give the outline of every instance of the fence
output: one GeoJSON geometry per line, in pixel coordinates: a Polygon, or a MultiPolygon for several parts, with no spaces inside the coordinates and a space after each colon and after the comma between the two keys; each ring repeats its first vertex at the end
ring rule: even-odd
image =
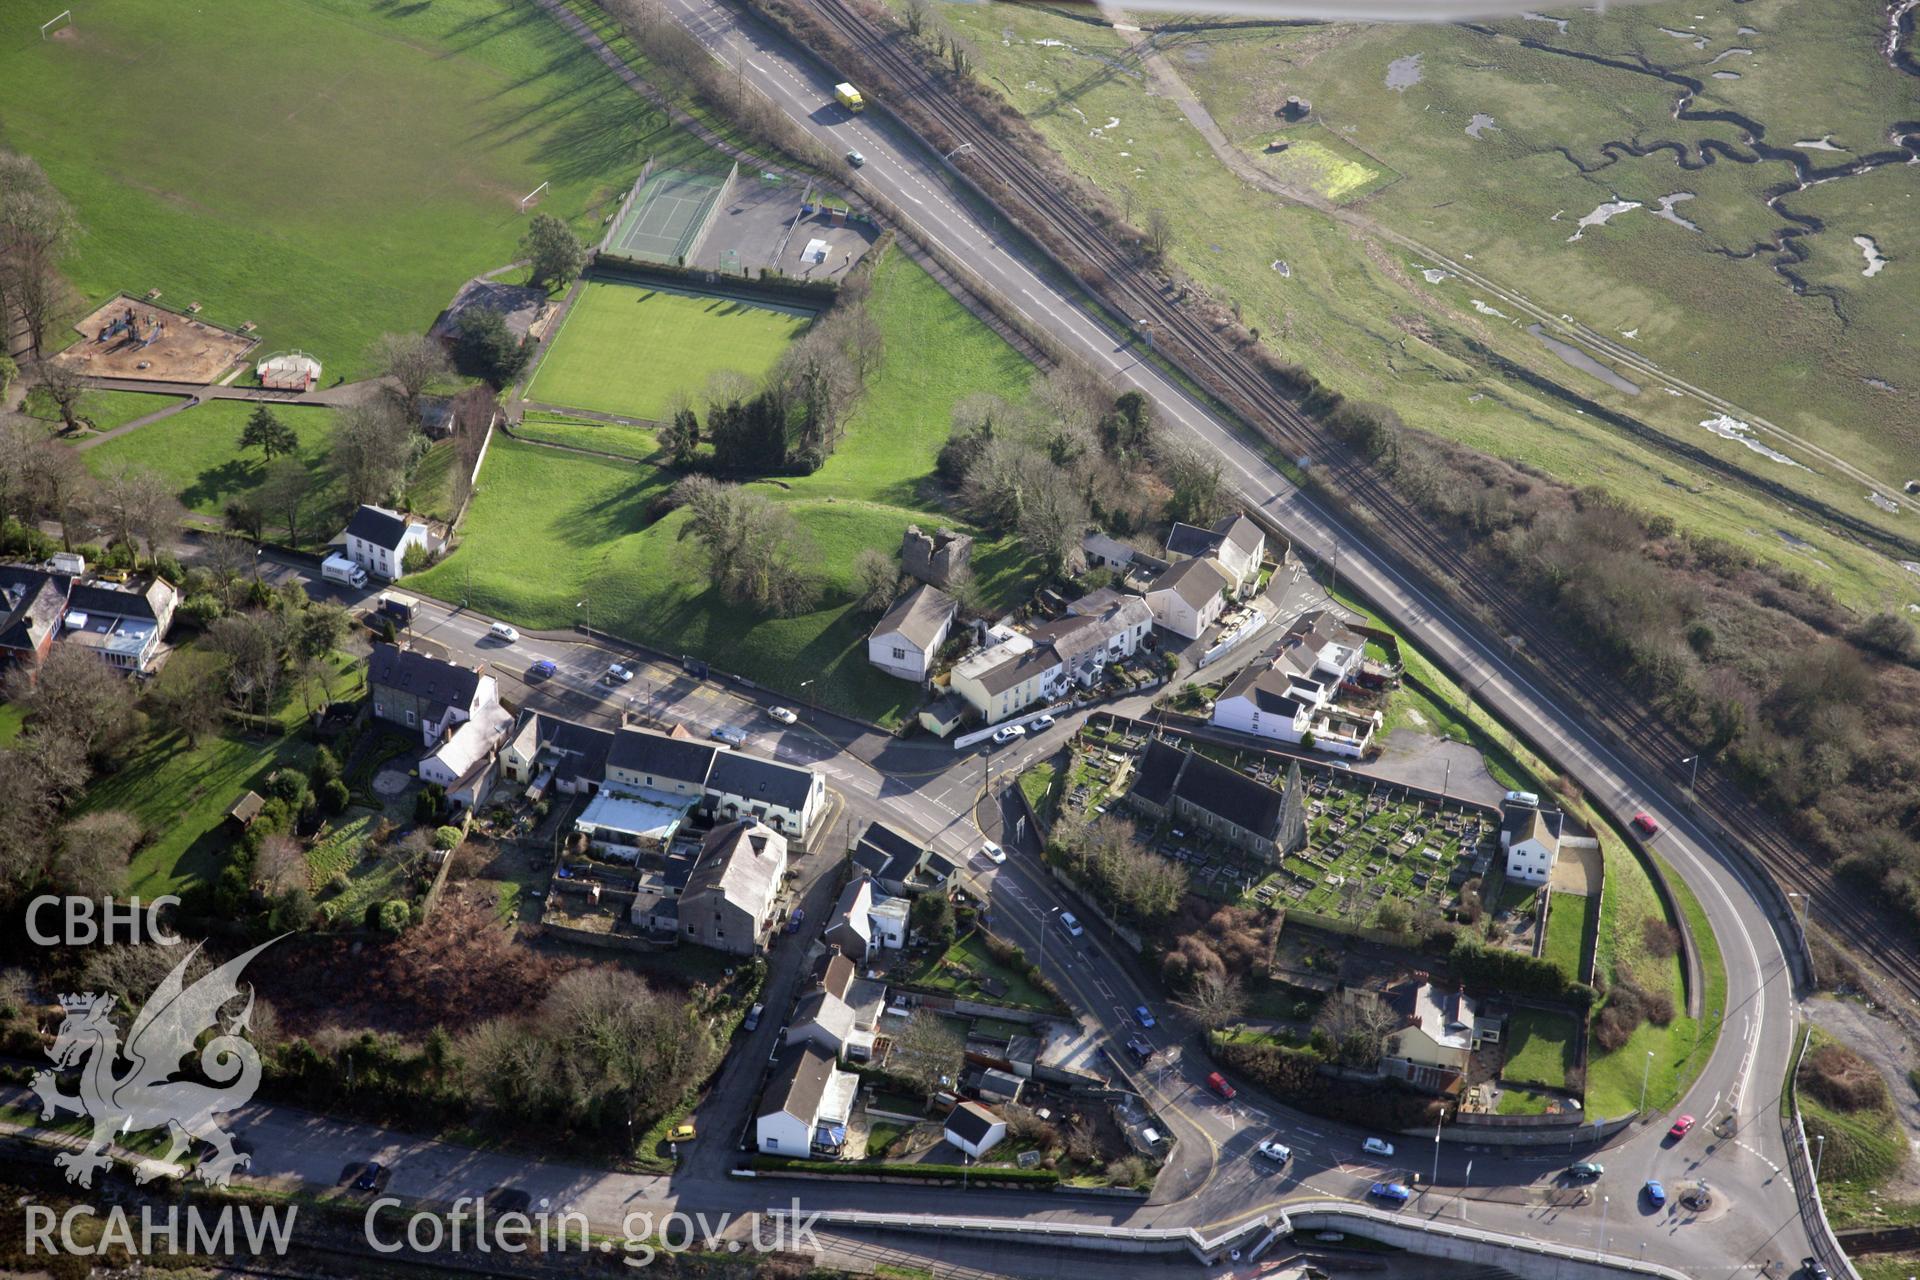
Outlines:
{"type": "Polygon", "coordinates": [[[1808,1027],[1789,1066],[1785,1089],[1790,1121],[1785,1133],[1789,1170],[1800,1211],[1816,1256],[1835,1274],[1860,1280],[1859,1274],[1846,1254],[1828,1221],[1808,1154],[1808,1143],[1798,1101],[1797,1076],[1800,1062],[1811,1039],[1812,1030],[1808,1027]]]}
{"type": "Polygon", "coordinates": [[[596,254],[609,252],[614,236],[625,226],[627,216],[637,195],[645,186],[654,168],[655,160],[650,154],[638,177],[607,224],[607,228],[595,250],[596,254]]]}

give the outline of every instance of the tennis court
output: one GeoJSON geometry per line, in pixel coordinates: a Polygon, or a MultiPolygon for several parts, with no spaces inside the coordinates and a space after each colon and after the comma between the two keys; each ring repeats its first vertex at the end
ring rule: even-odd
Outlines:
{"type": "Polygon", "coordinates": [[[622,224],[608,244],[608,251],[617,256],[645,261],[679,264],[689,257],[728,184],[730,174],[693,172],[668,168],[649,175],[622,224]]]}

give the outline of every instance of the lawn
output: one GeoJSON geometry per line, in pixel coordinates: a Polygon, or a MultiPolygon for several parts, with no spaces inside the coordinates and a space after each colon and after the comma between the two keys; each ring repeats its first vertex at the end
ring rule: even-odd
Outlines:
{"type": "Polygon", "coordinates": [[[1573,1066],[1575,1038],[1581,1033],[1579,1023],[1570,1015],[1530,1009],[1518,1009],[1509,1016],[1506,1031],[1508,1050],[1501,1080],[1560,1088],[1566,1087],[1567,1071],[1573,1066]]]}
{"type": "MultiPolygon", "coordinates": [[[[955,401],[975,389],[1023,397],[1031,368],[902,254],[879,263],[870,305],[886,340],[886,353],[834,456],[816,474],[751,486],[789,509],[811,540],[823,587],[819,608],[795,618],[769,618],[724,600],[708,583],[697,547],[678,538],[685,519],[679,512],[654,520],[654,505],[678,477],[653,465],[581,455],[496,436],[454,552],[438,566],[408,581],[425,593],[466,602],[526,628],[566,628],[580,621],[669,652],[698,655],[726,670],[792,693],[809,680],[808,696],[887,725],[900,722],[920,700],[916,686],[881,675],[866,663],[865,637],[874,619],[853,607],[853,559],[866,547],[896,552],[906,526],[958,523],[924,495],[955,401]]],[[[1025,596],[1034,570],[1016,542],[981,538],[973,563],[986,608],[1006,608],[1025,596]]]]}
{"type": "Polygon", "coordinates": [[[513,427],[513,433],[518,439],[560,445],[619,456],[639,461],[655,461],[660,451],[656,434],[647,428],[620,424],[601,424],[530,412],[523,421],[513,427]]]}
{"type": "Polygon", "coordinates": [[[1580,895],[1555,893],[1551,895],[1545,941],[1544,958],[1576,981],[1584,981],[1586,970],[1584,962],[1595,944],[1596,913],[1590,911],[1588,899],[1580,895]]]}
{"type": "MultiPolygon", "coordinates": [[[[141,742],[121,768],[97,780],[86,792],[78,811],[113,809],[129,812],[140,820],[152,838],[134,854],[128,878],[128,892],[143,897],[179,892],[217,873],[229,841],[224,828],[224,813],[245,790],[256,789],[270,772],[285,765],[305,770],[315,750],[309,739],[295,728],[305,717],[305,708],[297,693],[288,689],[277,712],[288,733],[274,739],[225,731],[189,749],[181,735],[156,730],[141,742]]],[[[335,663],[345,675],[335,686],[335,699],[356,698],[359,672],[345,655],[336,655],[335,663]]],[[[177,651],[166,670],[198,660],[200,655],[190,647],[177,651]]]]}
{"type": "Polygon", "coordinates": [[[202,318],[228,326],[256,322],[262,351],[299,347],[323,360],[328,382],[367,375],[364,350],[383,331],[423,332],[465,279],[512,263],[523,226],[520,197],[549,182],[538,207],[592,233],[625,192],[649,153],[665,162],[705,150],[627,88],[594,54],[538,8],[505,0],[435,0],[433,4],[368,5],[358,0],[265,0],[227,10],[103,0],[84,9],[72,36],[41,42],[31,32],[47,16],[18,0],[0,0],[7,30],[28,35],[0,47],[0,110],[11,146],[35,157],[71,201],[86,229],[68,273],[89,300],[159,288],[168,304],[203,303],[202,318]],[[108,126],[96,107],[139,101],[144,124],[108,126]]]}
{"type": "Polygon", "coordinates": [[[532,376],[526,398],[544,403],[654,421],[664,420],[676,392],[697,400],[712,374],[733,370],[757,384],[810,322],[814,313],[688,291],[605,280],[587,281],[532,376]]]}
{"type": "MultiPolygon", "coordinates": [[[[254,495],[264,479],[266,464],[257,450],[241,450],[240,437],[256,405],[251,401],[213,400],[80,452],[87,466],[97,474],[116,462],[125,462],[157,472],[173,486],[180,501],[192,512],[218,518],[229,501],[254,495]]],[[[331,469],[330,452],[334,422],[333,411],[325,408],[274,406],[274,413],[297,434],[299,455],[315,479],[300,514],[301,544],[321,544],[341,531],[347,515],[344,496],[331,469]]],[[[268,536],[277,540],[286,536],[284,519],[268,511],[265,525],[268,536]]]]}
{"type": "MultiPolygon", "coordinates": [[[[92,390],[84,396],[78,410],[80,416],[91,421],[96,432],[106,432],[147,414],[161,410],[178,401],[180,397],[146,393],[92,390]]],[[[55,431],[61,429],[61,419],[56,409],[44,395],[30,392],[25,398],[22,407],[24,412],[55,431]]]]}
{"type": "Polygon", "coordinates": [[[1057,1002],[1018,973],[994,960],[979,933],[970,933],[955,942],[945,953],[931,959],[909,982],[915,986],[964,998],[1010,1007],[1052,1012],[1057,1008],[1057,1002]],[[980,984],[983,977],[1005,983],[1005,992],[996,996],[980,984]]]}
{"type": "Polygon", "coordinates": [[[0,748],[10,744],[19,734],[23,728],[25,712],[18,704],[8,703],[0,703],[0,748]]]}

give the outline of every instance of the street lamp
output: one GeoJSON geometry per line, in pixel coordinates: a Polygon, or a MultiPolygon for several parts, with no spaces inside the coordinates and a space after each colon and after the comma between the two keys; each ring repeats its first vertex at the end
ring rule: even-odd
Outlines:
{"type": "Polygon", "coordinates": [[[591,630],[591,613],[588,600],[584,599],[576,603],[576,610],[584,610],[584,624],[583,629],[590,632],[591,630]]]}
{"type": "Polygon", "coordinates": [[[804,709],[807,699],[805,693],[806,688],[814,683],[816,678],[810,678],[799,683],[797,691],[800,696],[800,700],[804,709]]]}
{"type": "Polygon", "coordinates": [[[974,149],[974,145],[970,142],[965,142],[954,148],[943,156],[943,161],[950,161],[960,153],[974,149]]]}
{"type": "Polygon", "coordinates": [[[1650,1050],[1646,1052],[1646,1061],[1643,1067],[1643,1082],[1639,1108],[1641,1112],[1645,1111],[1646,1098],[1651,1066],[1654,1056],[1654,1051],[1650,1050]]]}
{"type": "Polygon", "coordinates": [[[1596,1261],[1604,1255],[1606,1235],[1605,1227],[1608,1207],[1610,1203],[1610,1197],[1603,1196],[1603,1203],[1598,1244],[1596,1248],[1596,1261]]]}
{"type": "Polygon", "coordinates": [[[1813,1174],[1815,1183],[1819,1183],[1821,1160],[1824,1152],[1824,1144],[1827,1136],[1823,1134],[1815,1134],[1816,1148],[1813,1174]]]}
{"type": "Polygon", "coordinates": [[[1701,756],[1697,754],[1684,759],[1679,763],[1691,765],[1690,779],[1688,790],[1690,799],[1696,799],[1696,787],[1698,770],[1701,756]]]}
{"type": "Polygon", "coordinates": [[[1460,1216],[1463,1221],[1467,1220],[1466,1205],[1466,1193],[1469,1186],[1473,1162],[1470,1158],[1466,1165],[1459,1199],[1460,1209],[1460,1216]]]}
{"type": "Polygon", "coordinates": [[[1438,1170],[1441,1148],[1441,1122],[1437,1120],[1436,1123],[1433,1171],[1432,1177],[1429,1184],[1430,1188],[1437,1187],[1438,1170]]]}
{"type": "Polygon", "coordinates": [[[1786,891],[1785,897],[1789,899],[1799,899],[1800,904],[1799,911],[1801,930],[1803,934],[1806,932],[1810,907],[1810,900],[1808,896],[1797,891],[1786,891]]]}

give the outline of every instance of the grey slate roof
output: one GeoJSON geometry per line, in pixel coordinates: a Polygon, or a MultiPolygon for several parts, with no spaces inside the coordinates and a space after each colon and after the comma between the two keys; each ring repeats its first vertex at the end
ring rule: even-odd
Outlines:
{"type": "Polygon", "coordinates": [[[921,650],[929,649],[943,627],[949,623],[957,609],[957,602],[945,592],[928,584],[921,584],[894,604],[875,626],[873,635],[898,634],[921,650]]]}
{"type": "Polygon", "coordinates": [[[956,1105],[945,1120],[943,1129],[970,1144],[977,1145],[984,1140],[998,1119],[991,1111],[975,1102],[965,1101],[956,1105]]]}
{"type": "Polygon", "coordinates": [[[1221,700],[1245,697],[1253,702],[1257,710],[1263,713],[1291,717],[1298,713],[1300,704],[1291,694],[1293,683],[1284,673],[1257,661],[1240,671],[1222,693],[1221,700]]]}
{"type": "Polygon", "coordinates": [[[785,1048],[781,1051],[761,1100],[757,1115],[766,1116],[785,1112],[811,1126],[818,1117],[819,1110],[834,1069],[833,1060],[811,1044],[785,1048]]]}
{"type": "Polygon", "coordinates": [[[648,730],[621,727],[615,734],[607,756],[607,767],[698,785],[706,782],[719,749],[711,744],[692,739],[677,738],[648,730]]]}
{"type": "Polygon", "coordinates": [[[1189,606],[1198,609],[1232,585],[1232,581],[1225,571],[1210,556],[1189,558],[1177,562],[1154,581],[1151,588],[1154,592],[1171,591],[1189,606]]]}
{"type": "Polygon", "coordinates": [[[45,636],[57,633],[72,584],[70,577],[22,565],[0,565],[0,648],[35,652],[45,636]]]}
{"type": "Polygon", "coordinates": [[[369,663],[369,685],[376,688],[390,688],[425,700],[432,709],[428,719],[438,719],[447,707],[471,708],[481,677],[478,671],[384,643],[375,643],[369,663]]]}
{"type": "Polygon", "coordinates": [[[750,802],[756,801],[779,806],[796,812],[804,808],[812,787],[814,775],[808,770],[731,751],[723,751],[716,754],[706,780],[707,789],[712,792],[739,796],[750,802]]]}
{"type": "Polygon", "coordinates": [[[1252,553],[1263,541],[1264,535],[1259,526],[1242,512],[1237,512],[1221,518],[1213,525],[1211,531],[1245,552],[1252,553]]]}
{"type": "Polygon", "coordinates": [[[346,533],[387,549],[397,549],[406,534],[409,522],[395,513],[379,507],[363,504],[357,509],[347,525],[346,533]]]}

